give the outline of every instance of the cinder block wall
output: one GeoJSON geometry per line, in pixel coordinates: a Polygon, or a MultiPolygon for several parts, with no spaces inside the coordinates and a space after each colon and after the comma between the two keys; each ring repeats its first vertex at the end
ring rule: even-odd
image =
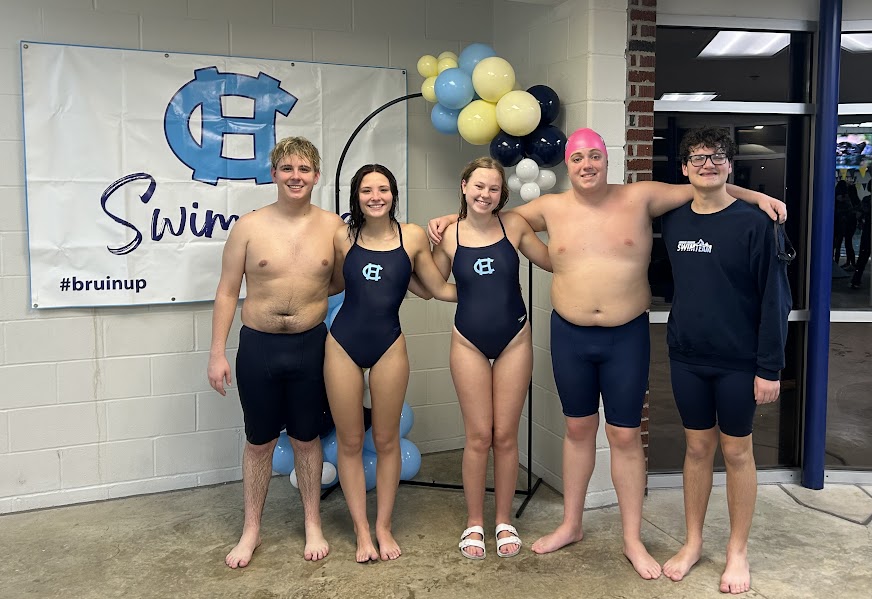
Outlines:
{"type": "MultiPolygon", "coordinates": [[[[326,0],[311,4],[261,0],[0,0],[0,225],[0,513],[237,480],[241,477],[241,414],[234,389],[223,399],[209,388],[205,374],[211,331],[211,304],[92,309],[34,310],[29,307],[28,259],[25,208],[19,41],[27,40],[111,47],[388,66],[407,68],[409,92],[419,91],[422,80],[414,68],[420,55],[460,50],[470,42],[489,42],[516,67],[520,85],[551,84],[566,105],[560,124],[566,131],[590,123],[605,135],[613,162],[610,180],[621,182],[623,162],[626,0],[579,0],[533,3],[498,0],[326,0]]],[[[448,350],[454,307],[439,302],[408,299],[401,314],[413,369],[407,399],[415,409],[416,423],[410,436],[424,453],[463,446],[462,422],[448,368],[448,350]]],[[[429,105],[420,98],[409,103],[409,220],[423,225],[433,216],[457,211],[460,170],[467,161],[488,151],[435,131],[429,121],[429,105]]],[[[550,371],[547,331],[549,277],[536,272],[536,462],[548,481],[559,486],[562,422],[550,371]]],[[[609,489],[607,452],[604,448],[592,490],[609,489]]],[[[237,319],[228,343],[228,357],[233,361],[239,324],[237,319]]]]}

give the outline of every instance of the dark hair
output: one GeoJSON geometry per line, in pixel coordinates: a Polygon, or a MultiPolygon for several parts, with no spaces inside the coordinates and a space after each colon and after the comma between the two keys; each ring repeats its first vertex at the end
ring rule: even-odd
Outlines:
{"type": "Polygon", "coordinates": [[[357,234],[365,222],[365,218],[359,202],[359,194],[361,185],[364,178],[367,174],[376,173],[382,174],[387,178],[391,192],[392,200],[389,217],[392,222],[397,222],[396,215],[399,191],[396,179],[392,172],[384,166],[379,164],[370,164],[360,167],[351,180],[350,201],[350,216],[348,222],[349,232],[357,234]]]}
{"type": "Polygon", "coordinates": [[[682,164],[687,163],[692,149],[702,146],[715,149],[726,154],[728,160],[732,162],[733,158],[737,151],[737,147],[727,129],[711,127],[704,127],[687,131],[683,137],[680,145],[679,154],[682,164]]]}
{"type": "MultiPolygon", "coordinates": [[[[479,168],[496,170],[500,174],[501,180],[501,185],[500,200],[496,208],[492,210],[492,214],[496,214],[504,207],[508,200],[509,196],[509,189],[507,183],[504,169],[500,163],[489,157],[481,157],[475,159],[466,165],[461,174],[461,182],[468,182],[473,172],[479,168]]],[[[460,193],[460,200],[459,219],[464,219],[467,215],[467,205],[465,195],[461,184],[460,193]]]]}
{"type": "Polygon", "coordinates": [[[848,184],[846,180],[841,179],[836,182],[835,191],[835,195],[848,195],[848,184]]]}

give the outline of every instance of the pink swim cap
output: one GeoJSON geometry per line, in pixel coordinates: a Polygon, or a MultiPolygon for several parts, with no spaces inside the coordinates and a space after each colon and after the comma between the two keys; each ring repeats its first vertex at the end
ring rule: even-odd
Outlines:
{"type": "Polygon", "coordinates": [[[565,161],[568,162],[572,154],[586,148],[592,148],[599,149],[608,158],[607,150],[603,138],[596,132],[589,128],[580,128],[570,135],[565,145],[565,161]]]}

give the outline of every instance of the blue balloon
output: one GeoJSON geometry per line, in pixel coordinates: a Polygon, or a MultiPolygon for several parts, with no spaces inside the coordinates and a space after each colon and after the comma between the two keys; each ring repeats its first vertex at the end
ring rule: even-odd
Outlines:
{"type": "Polygon", "coordinates": [[[498,162],[504,167],[509,167],[514,166],[524,158],[524,150],[522,138],[500,131],[491,142],[489,147],[491,157],[498,162]]]}
{"type": "Polygon", "coordinates": [[[486,44],[480,43],[473,43],[463,49],[458,58],[458,67],[471,76],[476,65],[483,59],[495,56],[497,55],[493,48],[486,44]]]}
{"type": "Polygon", "coordinates": [[[334,466],[338,465],[338,443],[335,429],[321,440],[322,448],[322,457],[323,461],[332,463],[334,466]]]}
{"type": "Polygon", "coordinates": [[[458,134],[457,120],[460,111],[447,108],[438,103],[433,106],[431,113],[431,121],[435,129],[439,132],[445,134],[458,134]]]}
{"type": "Polygon", "coordinates": [[[366,490],[368,491],[376,487],[376,483],[377,459],[377,455],[372,452],[364,450],[362,453],[366,490]]]}
{"type": "Polygon", "coordinates": [[[552,88],[545,85],[535,85],[527,90],[539,103],[541,110],[541,117],[538,127],[552,123],[558,116],[560,107],[559,98],[552,88]]]}
{"type": "Polygon", "coordinates": [[[473,98],[475,92],[470,74],[458,68],[450,68],[445,70],[437,76],[434,85],[434,91],[438,103],[449,109],[459,110],[466,106],[473,98]]]}
{"type": "Polygon", "coordinates": [[[421,456],[420,452],[414,443],[406,438],[400,439],[401,467],[400,480],[410,480],[416,476],[420,469],[421,463],[421,456]]]}
{"type": "Polygon", "coordinates": [[[377,452],[376,448],[374,444],[373,432],[371,427],[366,430],[363,443],[363,451],[369,451],[375,453],[377,452]]]}
{"type": "Polygon", "coordinates": [[[290,440],[286,432],[281,432],[274,449],[272,461],[272,470],[277,473],[284,475],[289,475],[294,468],[294,455],[290,440]]]}
{"type": "Polygon", "coordinates": [[[328,297],[328,305],[327,314],[324,321],[329,330],[335,317],[342,305],[344,301],[345,292],[343,291],[335,295],[328,297]]]}
{"type": "Polygon", "coordinates": [[[407,402],[404,401],[400,418],[400,437],[403,438],[407,436],[413,427],[414,421],[414,412],[407,402]]]}
{"type": "Polygon", "coordinates": [[[539,127],[523,138],[524,146],[524,152],[526,156],[534,160],[539,167],[549,168],[560,164],[564,159],[564,155],[567,138],[560,129],[553,125],[547,125],[539,127]]]}

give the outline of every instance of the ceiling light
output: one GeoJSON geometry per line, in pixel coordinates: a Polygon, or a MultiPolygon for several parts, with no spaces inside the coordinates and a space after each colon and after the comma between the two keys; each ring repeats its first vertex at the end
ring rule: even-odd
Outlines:
{"type": "Polygon", "coordinates": [[[685,93],[664,93],[660,98],[661,101],[710,101],[714,99],[719,95],[715,92],[689,92],[685,93]]]}
{"type": "Polygon", "coordinates": [[[790,33],[760,32],[738,31],[720,31],[699,54],[699,58],[772,57],[790,44],[790,33]]]}
{"type": "Polygon", "coordinates": [[[868,52],[872,52],[872,33],[849,33],[841,35],[841,47],[851,52],[861,53],[868,52]]]}
{"type": "Polygon", "coordinates": [[[762,125],[758,125],[754,126],[755,131],[756,130],[760,130],[764,128],[764,126],[762,125]]]}

